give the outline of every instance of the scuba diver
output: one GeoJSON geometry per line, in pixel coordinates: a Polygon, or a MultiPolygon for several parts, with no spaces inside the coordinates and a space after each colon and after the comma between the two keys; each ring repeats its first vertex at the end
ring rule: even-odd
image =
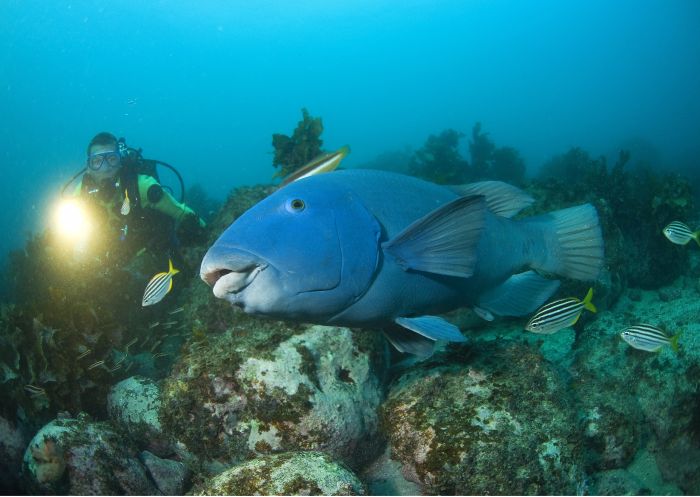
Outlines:
{"type": "Polygon", "coordinates": [[[99,220],[100,237],[104,250],[100,251],[103,257],[142,279],[149,276],[171,259],[181,267],[184,263],[178,251],[180,245],[189,245],[204,241],[206,236],[205,223],[194,211],[183,202],[184,186],[178,172],[166,163],[142,158],[141,151],[127,146],[123,138],[118,139],[110,133],[102,132],[92,138],[88,146],[86,167],[69,181],[65,188],[84,172],[82,179],[72,194],[85,200],[99,220]],[[181,185],[181,198],[179,202],[159,181],[156,164],[167,166],[177,175],[181,185]]]}

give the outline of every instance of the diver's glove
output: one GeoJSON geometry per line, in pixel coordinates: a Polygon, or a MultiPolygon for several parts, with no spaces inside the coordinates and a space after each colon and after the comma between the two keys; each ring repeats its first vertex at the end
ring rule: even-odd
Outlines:
{"type": "Polygon", "coordinates": [[[198,215],[193,212],[186,214],[181,220],[177,229],[177,235],[181,242],[186,245],[191,244],[197,244],[206,242],[207,238],[206,223],[198,215]]]}

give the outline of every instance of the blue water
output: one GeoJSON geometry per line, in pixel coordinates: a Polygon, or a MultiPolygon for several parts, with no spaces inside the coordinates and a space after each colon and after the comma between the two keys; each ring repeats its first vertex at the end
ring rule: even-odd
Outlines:
{"type": "Polygon", "coordinates": [[[141,2],[4,0],[0,5],[0,151],[4,178],[0,214],[3,231],[0,254],[23,243],[27,232],[43,225],[60,185],[81,167],[87,142],[96,133],[107,129],[153,156],[178,166],[189,185],[199,181],[214,197],[223,198],[234,185],[269,181],[271,174],[271,134],[276,132],[291,133],[304,106],[324,120],[324,146],[330,150],[348,142],[353,151],[345,167],[360,166],[385,151],[420,147],[428,135],[451,127],[468,133],[477,120],[497,143],[518,148],[532,172],[550,156],[577,144],[595,155],[606,154],[631,141],[648,144],[660,158],[658,164],[689,167],[700,153],[697,137],[700,130],[700,3],[693,1],[583,1],[579,2],[431,1],[376,2],[275,1],[253,2],[203,1],[195,3],[180,1],[141,2]]]}
{"type": "MultiPolygon", "coordinates": [[[[87,142],[101,130],[125,137],[128,144],[178,168],[188,186],[199,183],[210,197],[223,200],[234,187],[274,181],[272,133],[291,134],[305,109],[324,120],[323,148],[330,152],[348,143],[352,150],[342,167],[378,166],[378,157],[409,158],[430,136],[451,128],[464,133],[459,152],[468,159],[471,129],[477,121],[497,146],[515,147],[532,175],[552,157],[578,145],[594,158],[605,155],[613,161],[621,148],[632,150],[632,163],[685,173],[700,192],[700,4],[697,0],[585,1],[422,0],[138,1],[0,0],[0,242],[0,303],[13,299],[1,274],[8,251],[23,247],[28,236],[46,228],[63,185],[84,166],[87,142]]],[[[601,309],[599,325],[589,328],[587,354],[577,365],[587,374],[611,368],[624,386],[659,369],[667,374],[649,395],[643,386],[629,396],[643,392],[644,430],[666,444],[659,468],[680,488],[695,476],[675,467],[680,460],[665,426],[649,413],[696,430],[697,419],[687,414],[700,402],[694,382],[697,360],[697,280],[700,270],[695,244],[677,248],[661,238],[658,226],[666,212],[691,212],[685,191],[660,188],[638,193],[646,213],[660,206],[651,222],[626,206],[636,183],[618,181],[623,195],[588,199],[626,231],[606,239],[607,254],[628,281],[614,280],[619,286],[654,287],[650,291],[627,292],[616,310],[601,309]],[[630,317],[687,328],[677,364],[670,352],[657,362],[620,346],[614,330],[631,324],[630,317]],[[687,277],[659,290],[643,276],[662,273],[667,266],[687,277]],[[682,399],[679,420],[674,419],[675,399],[682,399]]],[[[52,399],[67,402],[57,380],[26,376],[43,352],[42,343],[68,357],[77,357],[84,340],[80,321],[53,342],[52,316],[25,315],[27,321],[3,328],[0,338],[30,358],[15,368],[21,375],[3,382],[13,395],[4,406],[35,400],[29,382],[41,382],[52,399]]],[[[130,343],[117,325],[93,353],[113,364],[112,350],[130,343]]],[[[33,299],[46,306],[70,293],[32,274],[26,288],[41,288],[52,300],[33,299]]],[[[132,351],[150,357],[160,343],[140,341],[132,351]]],[[[635,434],[628,446],[646,450],[647,441],[635,434]]],[[[75,370],[97,376],[85,362],[75,370]]],[[[635,398],[622,407],[633,413],[635,398]]],[[[41,413],[53,416],[57,403],[41,413]]],[[[175,186],[174,178],[165,173],[165,182],[175,186]]],[[[81,301],[67,310],[85,309],[81,301]]],[[[177,349],[164,347],[163,357],[177,349]]],[[[32,259],[29,268],[43,267],[32,259]]],[[[550,190],[538,194],[556,197],[550,190]]]]}

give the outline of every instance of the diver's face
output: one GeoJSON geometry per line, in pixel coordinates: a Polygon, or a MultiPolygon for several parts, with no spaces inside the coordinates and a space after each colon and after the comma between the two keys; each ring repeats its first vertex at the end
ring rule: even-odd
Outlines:
{"type": "Polygon", "coordinates": [[[111,179],[115,176],[121,166],[120,156],[116,144],[108,144],[104,145],[94,145],[90,150],[87,162],[87,166],[89,174],[100,181],[111,179]]]}

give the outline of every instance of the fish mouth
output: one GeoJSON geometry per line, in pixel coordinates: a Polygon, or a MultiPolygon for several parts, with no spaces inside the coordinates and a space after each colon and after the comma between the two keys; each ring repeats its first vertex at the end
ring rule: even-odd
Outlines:
{"type": "Polygon", "coordinates": [[[235,253],[218,255],[210,252],[205,256],[200,269],[200,278],[212,288],[214,295],[218,298],[230,300],[251,284],[255,279],[268,265],[262,261],[252,260],[252,256],[245,256],[235,253]]]}
{"type": "Polygon", "coordinates": [[[244,271],[233,271],[224,269],[220,269],[213,275],[208,278],[216,278],[213,285],[213,293],[218,298],[225,299],[233,294],[237,294],[246,288],[266,266],[256,266],[244,271]]]}

